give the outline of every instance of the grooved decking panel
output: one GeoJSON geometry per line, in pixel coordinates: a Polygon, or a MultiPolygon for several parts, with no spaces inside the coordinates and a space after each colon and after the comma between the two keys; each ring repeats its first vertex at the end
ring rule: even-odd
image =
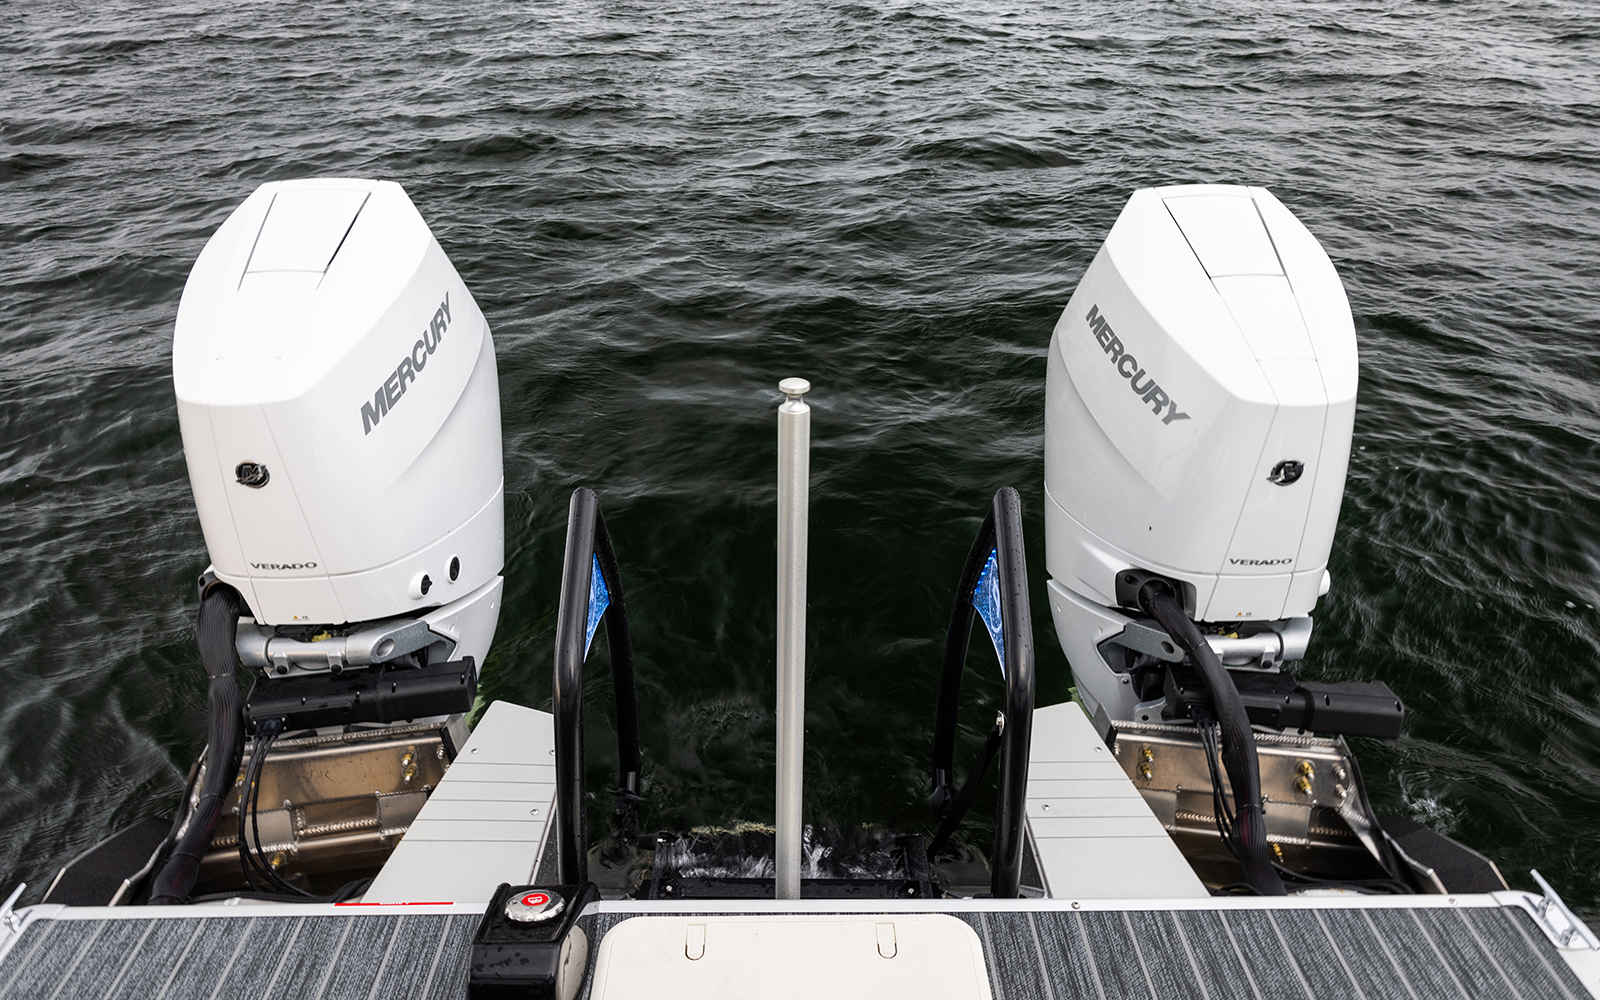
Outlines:
{"type": "MultiPolygon", "coordinates": [[[[1022,903],[1017,910],[952,914],[972,927],[983,947],[995,1000],[1176,1000],[1180,998],[1280,1000],[1478,1000],[1484,998],[1583,1000],[1590,995],[1526,913],[1514,908],[1368,907],[1075,910],[1043,909],[1022,903]]],[[[163,1000],[213,1000],[242,996],[280,996],[319,1000],[400,1000],[465,997],[471,938],[480,919],[473,913],[232,914],[214,911],[203,916],[161,914],[114,919],[43,919],[30,924],[0,964],[0,999],[72,1000],[109,997],[163,1000]]],[[[577,922],[590,941],[589,977],[605,932],[638,913],[590,913],[577,922]]],[[[654,915],[684,917],[691,914],[662,910],[654,915]]]]}

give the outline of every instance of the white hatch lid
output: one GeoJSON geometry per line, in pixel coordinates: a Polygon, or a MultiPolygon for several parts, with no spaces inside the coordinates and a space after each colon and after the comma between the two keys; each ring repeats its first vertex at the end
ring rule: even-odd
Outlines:
{"type": "Polygon", "coordinates": [[[768,1000],[891,1000],[988,1000],[992,997],[982,946],[971,926],[945,914],[877,914],[638,917],[625,920],[605,934],[596,962],[590,995],[594,1000],[741,1000],[758,997],[768,1000]]]}

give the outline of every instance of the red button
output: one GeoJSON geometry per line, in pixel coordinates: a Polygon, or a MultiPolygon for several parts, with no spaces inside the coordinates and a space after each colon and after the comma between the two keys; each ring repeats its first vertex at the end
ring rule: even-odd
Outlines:
{"type": "Polygon", "coordinates": [[[566,904],[559,894],[538,890],[533,890],[507,900],[505,907],[505,915],[507,919],[520,923],[540,923],[553,919],[563,912],[566,904]]]}

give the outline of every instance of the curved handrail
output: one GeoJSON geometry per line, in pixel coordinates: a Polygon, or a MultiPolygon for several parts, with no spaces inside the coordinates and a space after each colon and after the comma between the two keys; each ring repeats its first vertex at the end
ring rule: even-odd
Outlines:
{"type": "Polygon", "coordinates": [[[599,621],[604,618],[612,668],[619,754],[619,782],[616,811],[619,837],[633,839],[642,757],[639,740],[632,650],[626,609],[614,552],[594,491],[580,486],[571,496],[555,642],[553,701],[557,776],[556,815],[559,885],[580,885],[587,882],[583,716],[582,701],[583,665],[599,621]]]}
{"type": "MultiPolygon", "coordinates": [[[[1035,702],[1034,654],[1019,493],[1008,485],[997,491],[963,568],[947,633],[936,716],[932,759],[933,791],[931,799],[936,816],[958,822],[969,795],[962,794],[959,812],[952,777],[960,692],[974,616],[981,616],[995,646],[1006,684],[1005,704],[991,741],[998,740],[1000,765],[995,837],[991,860],[991,893],[996,898],[1015,898],[1019,893],[1032,716],[1035,702]]],[[[969,786],[982,777],[988,754],[968,781],[969,786]]]]}

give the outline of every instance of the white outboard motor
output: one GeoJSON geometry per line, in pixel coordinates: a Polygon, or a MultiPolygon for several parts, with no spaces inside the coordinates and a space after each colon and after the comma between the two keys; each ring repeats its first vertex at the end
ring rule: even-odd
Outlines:
{"type": "Polygon", "coordinates": [[[1140,190],[1131,197],[1056,325],[1049,353],[1045,439],[1047,561],[1052,614],[1083,699],[1102,731],[1117,720],[1153,721],[1166,699],[1128,668],[1135,662],[1182,660],[1165,633],[1141,623],[1135,593],[1152,576],[1168,580],[1225,665],[1270,670],[1303,655],[1310,632],[1310,611],[1329,585],[1326,569],[1349,461],[1357,382],[1356,342],[1347,298],[1329,258],[1306,228],[1266,189],[1228,186],[1184,186],[1140,190]]]}
{"type": "Polygon", "coordinates": [[[240,624],[237,642],[243,662],[281,674],[360,667],[411,655],[433,662],[472,657],[481,664],[495,631],[503,581],[504,533],[500,413],[494,348],[484,316],[406,193],[392,181],[309,179],[263,184],[229,217],[205,247],[188,278],[177,316],[173,355],[174,382],[190,479],[214,574],[241,593],[255,621],[240,624]]]}

